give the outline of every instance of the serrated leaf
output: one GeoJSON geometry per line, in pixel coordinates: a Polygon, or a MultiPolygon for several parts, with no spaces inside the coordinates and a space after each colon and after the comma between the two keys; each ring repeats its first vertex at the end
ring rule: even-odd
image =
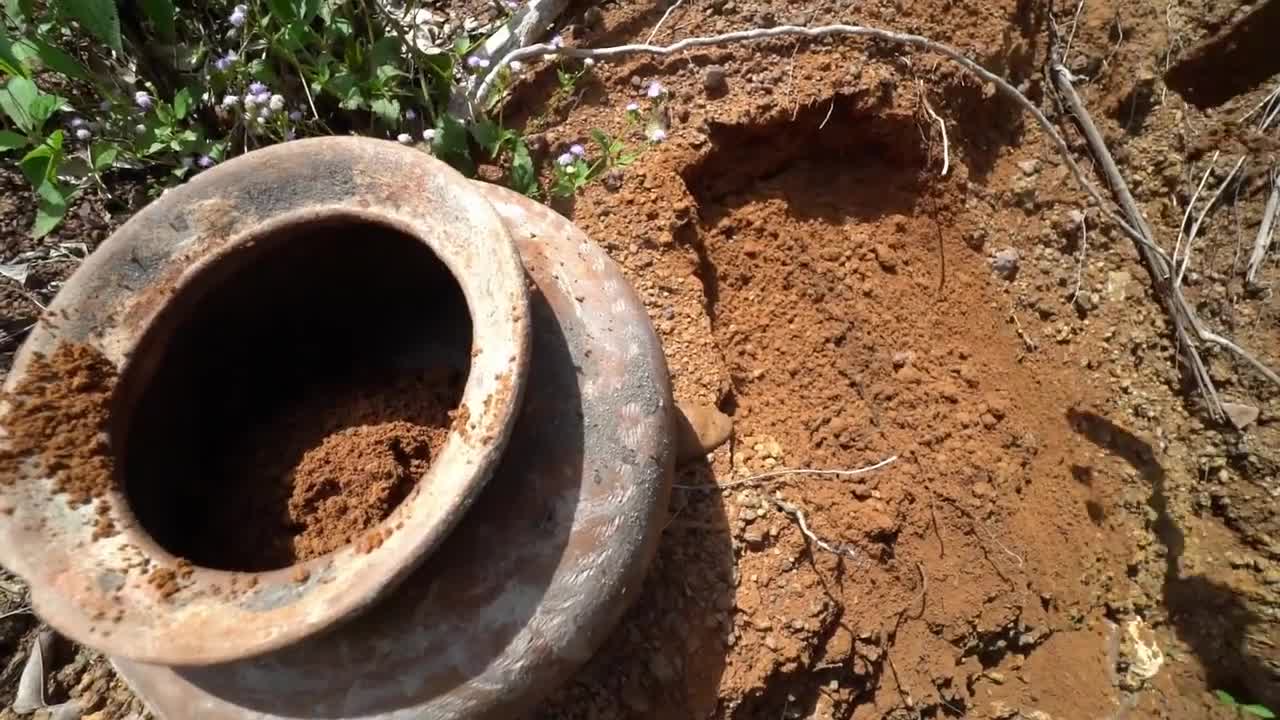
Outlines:
{"type": "Polygon", "coordinates": [[[176,35],[176,11],[173,0],[142,0],[141,4],[144,14],[154,27],[157,33],[165,40],[173,40],[176,35]]]}
{"type": "Polygon", "coordinates": [[[435,136],[432,143],[433,153],[436,157],[446,162],[460,172],[469,177],[475,173],[475,166],[470,154],[467,131],[464,125],[457,119],[446,113],[441,113],[435,136]]]}
{"type": "Polygon", "coordinates": [[[30,65],[30,59],[34,58],[42,66],[71,78],[89,81],[90,77],[89,73],[85,67],[69,54],[59,48],[39,39],[23,38],[14,44],[14,52],[21,57],[25,65],[30,65]]]}
{"type": "Polygon", "coordinates": [[[383,98],[378,98],[373,101],[371,107],[373,113],[389,125],[395,126],[399,122],[400,106],[398,100],[383,98]]]}
{"type": "Polygon", "coordinates": [[[510,172],[510,185],[512,189],[532,198],[538,192],[538,182],[536,170],[526,144],[523,139],[516,139],[513,150],[510,172]]]}
{"type": "Polygon", "coordinates": [[[120,151],[119,147],[111,143],[103,142],[93,143],[92,150],[92,163],[94,171],[100,173],[112,167],[120,151]]]}
{"type": "Polygon", "coordinates": [[[59,4],[64,13],[78,21],[84,30],[100,40],[117,53],[123,53],[119,18],[114,0],[60,0],[59,4]]]}
{"type": "Polygon", "coordinates": [[[0,130],[0,152],[6,151],[23,147],[27,144],[27,139],[23,136],[8,130],[0,130]]]}
{"type": "Polygon", "coordinates": [[[470,130],[472,136],[478,145],[485,149],[491,158],[496,155],[502,138],[502,129],[492,120],[482,117],[473,121],[470,130]]]}
{"type": "Polygon", "coordinates": [[[181,119],[185,118],[191,106],[191,94],[188,88],[183,87],[175,95],[173,103],[173,111],[176,119],[181,119]]]}

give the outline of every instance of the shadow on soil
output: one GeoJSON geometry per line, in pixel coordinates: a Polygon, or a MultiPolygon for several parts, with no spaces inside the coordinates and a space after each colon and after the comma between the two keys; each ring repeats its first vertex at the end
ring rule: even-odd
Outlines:
{"type": "Polygon", "coordinates": [[[704,459],[678,467],[669,514],[656,557],[642,587],[640,597],[594,658],[548,701],[542,704],[528,720],[555,720],[626,717],[677,720],[708,717],[716,711],[721,678],[726,664],[726,637],[733,626],[735,561],[730,532],[719,491],[713,489],[714,473],[704,459]]]}
{"type": "Polygon", "coordinates": [[[1225,690],[1243,702],[1256,702],[1271,708],[1280,707],[1280,684],[1265,663],[1245,650],[1250,628],[1262,624],[1262,619],[1230,588],[1201,576],[1182,576],[1179,565],[1186,546],[1185,534],[1170,513],[1166,488],[1167,474],[1157,462],[1152,447],[1134,434],[1099,415],[1074,410],[1068,412],[1068,419],[1076,430],[1096,445],[1129,463],[1152,489],[1149,504],[1155,515],[1153,531],[1166,549],[1163,599],[1171,622],[1180,639],[1187,644],[1203,666],[1210,686],[1205,691],[1225,690]]]}

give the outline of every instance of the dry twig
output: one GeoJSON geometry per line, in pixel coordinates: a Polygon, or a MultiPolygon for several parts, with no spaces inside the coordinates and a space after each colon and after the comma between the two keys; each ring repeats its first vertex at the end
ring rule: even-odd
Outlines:
{"type": "Polygon", "coordinates": [[[1256,276],[1261,267],[1273,237],[1277,211],[1280,206],[1280,168],[1273,168],[1270,173],[1271,189],[1252,252],[1249,259],[1246,272],[1246,283],[1250,286],[1257,287],[1256,276]]]}
{"type": "Polygon", "coordinates": [[[945,177],[949,169],[949,145],[946,125],[943,119],[934,111],[929,102],[921,82],[917,81],[921,103],[928,116],[939,126],[941,133],[943,148],[943,166],[939,176],[945,177]]]}
{"type": "Polygon", "coordinates": [[[668,7],[655,26],[646,40],[646,43],[652,43],[659,30],[663,24],[676,8],[677,9],[683,2],[683,0],[677,0],[668,7]]]}
{"type": "Polygon", "coordinates": [[[1175,330],[1179,345],[1213,417],[1218,420],[1224,417],[1221,400],[1200,354],[1196,342],[1208,342],[1228,350],[1247,362],[1275,384],[1280,385],[1280,376],[1232,341],[1208,329],[1185,298],[1175,277],[1176,265],[1154,242],[1154,234],[1139,208],[1102,137],[1074,87],[1071,74],[1061,63],[1061,57],[1056,55],[1050,71],[1055,84],[1083,133],[1129,222],[1121,225],[1133,240],[1144,263],[1152,274],[1156,292],[1163,300],[1175,330]]]}
{"type": "Polygon", "coordinates": [[[815,534],[808,526],[805,514],[797,506],[775,497],[770,500],[783,512],[793,517],[797,522],[800,531],[808,540],[819,548],[827,552],[861,562],[862,556],[854,546],[845,544],[841,545],[836,545],[827,542],[815,534]]]}
{"type": "Polygon", "coordinates": [[[782,469],[754,475],[744,479],[729,482],[700,485],[689,485],[673,484],[673,488],[689,490],[718,490],[744,486],[754,486],[776,482],[784,482],[797,475],[810,475],[845,478],[860,475],[880,469],[898,460],[898,455],[892,455],[872,465],[855,469],[831,469],[827,470],[813,469],[782,469]]]}

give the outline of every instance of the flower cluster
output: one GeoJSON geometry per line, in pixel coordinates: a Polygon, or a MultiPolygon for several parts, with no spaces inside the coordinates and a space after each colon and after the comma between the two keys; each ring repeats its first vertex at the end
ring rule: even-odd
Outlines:
{"type": "Polygon", "coordinates": [[[238,28],[245,24],[247,17],[248,9],[247,5],[240,4],[235,6],[231,15],[229,16],[228,21],[233,27],[238,28]]]}

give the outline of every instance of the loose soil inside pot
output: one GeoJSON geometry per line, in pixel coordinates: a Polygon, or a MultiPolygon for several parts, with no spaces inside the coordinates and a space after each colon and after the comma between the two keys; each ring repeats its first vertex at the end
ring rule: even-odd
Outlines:
{"type": "Polygon", "coordinates": [[[118,432],[123,438],[123,482],[129,503],[143,527],[166,549],[201,566],[240,571],[273,570],[322,555],[355,541],[368,550],[370,532],[412,492],[446,441],[465,384],[471,349],[471,322],[461,289],[446,266],[417,240],[376,224],[344,222],[274,235],[215,263],[172,297],[134,356],[138,359],[122,380],[122,393],[135,408],[118,432]]]}

